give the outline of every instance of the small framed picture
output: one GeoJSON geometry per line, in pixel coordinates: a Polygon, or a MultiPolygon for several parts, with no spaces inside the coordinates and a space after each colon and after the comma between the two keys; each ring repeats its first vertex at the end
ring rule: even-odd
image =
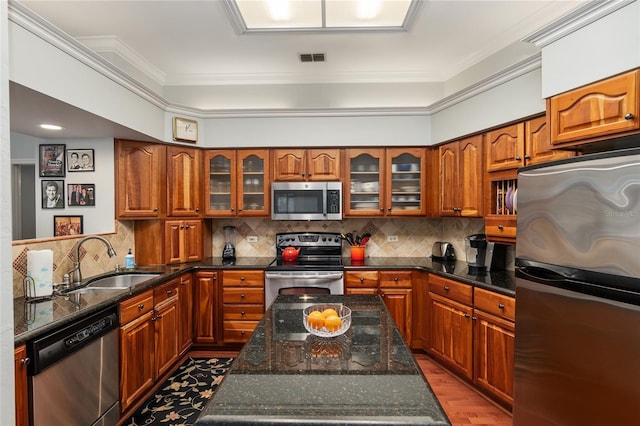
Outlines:
{"type": "Polygon", "coordinates": [[[61,236],[78,235],[83,234],[83,216],[54,216],[54,236],[61,236]]]}
{"type": "Polygon", "coordinates": [[[65,177],[65,144],[41,144],[39,147],[39,177],[65,177]]]}
{"type": "Polygon", "coordinates": [[[67,184],[67,206],[95,206],[95,184],[67,184]]]}
{"type": "Polygon", "coordinates": [[[67,171],[72,172],[95,171],[94,158],[94,149],[68,149],[67,152],[67,171]]]}
{"type": "Polygon", "coordinates": [[[42,209],[64,209],[64,180],[41,180],[42,192],[42,209]]]}
{"type": "Polygon", "coordinates": [[[179,117],[174,117],[173,126],[173,137],[175,141],[194,142],[194,143],[198,141],[198,123],[197,121],[179,117]]]}

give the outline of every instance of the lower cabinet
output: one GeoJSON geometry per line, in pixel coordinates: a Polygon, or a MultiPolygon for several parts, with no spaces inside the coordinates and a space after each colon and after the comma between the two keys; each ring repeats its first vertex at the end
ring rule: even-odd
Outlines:
{"type": "Polygon", "coordinates": [[[120,357],[121,363],[120,386],[121,410],[124,411],[131,406],[164,374],[173,366],[178,359],[180,351],[179,347],[180,333],[179,293],[180,279],[175,279],[137,295],[120,303],[120,357]]]}
{"type": "Polygon", "coordinates": [[[15,426],[26,426],[29,424],[28,405],[28,393],[27,370],[27,366],[30,361],[26,353],[26,346],[23,344],[14,349],[14,362],[15,400],[15,426]]]}
{"type": "Polygon", "coordinates": [[[219,304],[218,299],[218,272],[214,271],[199,271],[194,274],[194,342],[201,344],[211,344],[215,343],[217,338],[216,327],[216,316],[219,304]]]}
{"type": "Polygon", "coordinates": [[[193,343],[194,323],[194,301],[193,278],[191,273],[183,274],[179,279],[179,331],[179,351],[181,355],[187,352],[193,343]]]}
{"type": "Polygon", "coordinates": [[[245,343],[249,338],[255,328],[264,315],[265,308],[264,303],[264,270],[223,270],[222,275],[223,334],[224,343],[245,343]]]}
{"type": "Polygon", "coordinates": [[[390,270],[379,271],[375,270],[369,270],[365,271],[345,271],[345,294],[380,294],[383,298],[385,304],[396,324],[406,342],[410,345],[412,336],[412,310],[413,312],[412,299],[413,271],[407,270],[394,271],[390,270]]]}

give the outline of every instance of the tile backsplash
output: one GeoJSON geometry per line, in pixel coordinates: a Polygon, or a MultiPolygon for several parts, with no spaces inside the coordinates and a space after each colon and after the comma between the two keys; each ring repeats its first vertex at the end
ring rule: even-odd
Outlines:
{"type": "MultiPolygon", "coordinates": [[[[484,232],[484,219],[450,218],[391,218],[345,219],[341,221],[273,221],[269,219],[244,219],[212,219],[212,229],[213,257],[221,256],[224,243],[223,226],[228,225],[236,226],[236,256],[241,257],[275,257],[275,233],[294,231],[351,232],[355,230],[360,234],[367,232],[373,235],[366,247],[365,257],[425,257],[431,255],[431,247],[435,241],[448,241],[453,243],[458,260],[465,260],[464,236],[484,232]],[[397,236],[397,242],[387,242],[387,236],[397,236]],[[257,242],[247,242],[249,236],[257,238],[257,242]]],[[[79,238],[69,238],[33,242],[17,243],[12,246],[13,268],[13,292],[15,298],[24,295],[23,280],[26,274],[26,254],[28,250],[52,249],[54,253],[54,283],[62,282],[63,275],[73,268],[73,249],[79,238]]],[[[86,277],[103,273],[114,269],[116,264],[124,265],[124,260],[129,248],[134,248],[134,221],[129,221],[117,222],[117,233],[103,235],[113,246],[117,253],[116,258],[109,258],[102,243],[94,240],[87,241],[82,248],[82,274],[86,277]]],[[[508,246],[506,264],[508,269],[513,269],[514,261],[514,246],[508,246]]],[[[349,255],[348,248],[345,243],[343,250],[345,256],[349,255]]]]}

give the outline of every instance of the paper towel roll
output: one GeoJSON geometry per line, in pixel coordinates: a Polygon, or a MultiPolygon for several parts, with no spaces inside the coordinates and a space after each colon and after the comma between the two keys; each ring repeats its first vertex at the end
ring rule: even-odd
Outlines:
{"type": "Polygon", "coordinates": [[[39,297],[52,295],[53,289],[53,250],[29,250],[27,253],[27,277],[30,277],[33,281],[33,285],[27,285],[27,297],[39,297]]]}

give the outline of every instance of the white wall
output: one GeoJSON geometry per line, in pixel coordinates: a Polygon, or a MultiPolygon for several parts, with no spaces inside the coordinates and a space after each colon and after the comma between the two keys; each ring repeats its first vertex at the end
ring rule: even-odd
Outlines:
{"type": "Polygon", "coordinates": [[[91,139],[59,140],[50,139],[44,140],[16,133],[11,133],[11,161],[22,164],[29,162],[36,164],[36,186],[35,190],[36,206],[36,238],[53,237],[53,217],[57,215],[83,215],[84,234],[103,233],[111,233],[115,231],[115,195],[114,148],[112,139],[91,139]],[[94,160],[95,172],[67,172],[65,177],[46,178],[46,180],[64,180],[65,209],[41,209],[42,201],[41,183],[43,179],[38,176],[38,168],[37,163],[39,144],[65,144],[67,149],[94,149],[94,160]],[[96,197],[95,206],[69,206],[65,198],[69,196],[67,184],[94,184],[96,197]]]}
{"type": "Polygon", "coordinates": [[[600,80],[630,69],[640,66],[640,2],[636,1],[612,13],[593,23],[563,37],[542,48],[542,96],[547,97],[600,80]]]}

